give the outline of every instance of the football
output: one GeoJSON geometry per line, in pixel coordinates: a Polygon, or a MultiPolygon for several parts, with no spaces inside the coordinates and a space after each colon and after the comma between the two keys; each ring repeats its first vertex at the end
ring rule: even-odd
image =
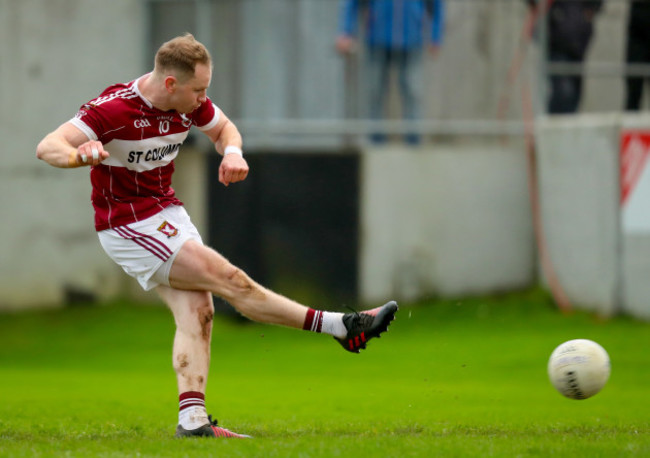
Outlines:
{"type": "Polygon", "coordinates": [[[611,369],[609,356],[605,349],[596,342],[585,339],[576,339],[562,343],[552,352],[548,364],[548,375],[553,386],[565,397],[578,400],[586,399],[598,393],[604,386],[609,378],[611,369]]]}

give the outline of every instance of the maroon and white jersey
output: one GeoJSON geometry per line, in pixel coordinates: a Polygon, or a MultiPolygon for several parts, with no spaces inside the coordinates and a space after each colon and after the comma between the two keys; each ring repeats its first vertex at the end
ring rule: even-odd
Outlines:
{"type": "Polygon", "coordinates": [[[84,132],[89,139],[101,141],[105,149],[111,156],[98,165],[91,167],[92,201],[95,212],[95,229],[99,231],[143,220],[157,213],[171,204],[182,205],[171,186],[171,180],[174,169],[174,159],[193,124],[201,130],[208,130],[217,124],[221,112],[209,99],[192,113],[183,114],[174,110],[165,112],[154,107],[138,90],[138,79],[125,84],[117,84],[108,88],[97,98],[83,105],[70,122],[84,132]]]}

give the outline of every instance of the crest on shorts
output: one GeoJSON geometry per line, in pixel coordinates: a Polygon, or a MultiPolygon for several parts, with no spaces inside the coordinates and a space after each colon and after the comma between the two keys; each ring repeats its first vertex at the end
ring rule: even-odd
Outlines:
{"type": "Polygon", "coordinates": [[[166,221],[165,221],[156,229],[166,235],[169,238],[176,236],[178,233],[178,229],[176,228],[171,224],[166,221]]]}

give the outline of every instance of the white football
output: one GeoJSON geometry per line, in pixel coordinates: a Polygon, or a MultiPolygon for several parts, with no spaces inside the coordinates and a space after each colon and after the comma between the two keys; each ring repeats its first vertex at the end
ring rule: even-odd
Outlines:
{"type": "Polygon", "coordinates": [[[558,346],[551,355],[548,364],[548,373],[551,383],[560,393],[568,398],[579,400],[588,398],[599,392],[609,379],[611,369],[609,356],[605,349],[596,342],[585,339],[577,339],[565,342],[558,346]]]}

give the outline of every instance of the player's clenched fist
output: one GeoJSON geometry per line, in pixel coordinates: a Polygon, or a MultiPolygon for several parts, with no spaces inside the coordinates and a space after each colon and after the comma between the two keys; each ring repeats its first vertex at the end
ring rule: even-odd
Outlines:
{"type": "Polygon", "coordinates": [[[69,166],[74,167],[84,165],[96,165],[109,157],[109,153],[105,151],[101,142],[92,140],[80,145],[75,151],[70,154],[69,161],[69,166]]]}
{"type": "Polygon", "coordinates": [[[245,159],[240,154],[226,154],[223,158],[219,170],[219,182],[227,186],[231,183],[242,181],[247,177],[249,171],[249,167],[245,159]]]}

